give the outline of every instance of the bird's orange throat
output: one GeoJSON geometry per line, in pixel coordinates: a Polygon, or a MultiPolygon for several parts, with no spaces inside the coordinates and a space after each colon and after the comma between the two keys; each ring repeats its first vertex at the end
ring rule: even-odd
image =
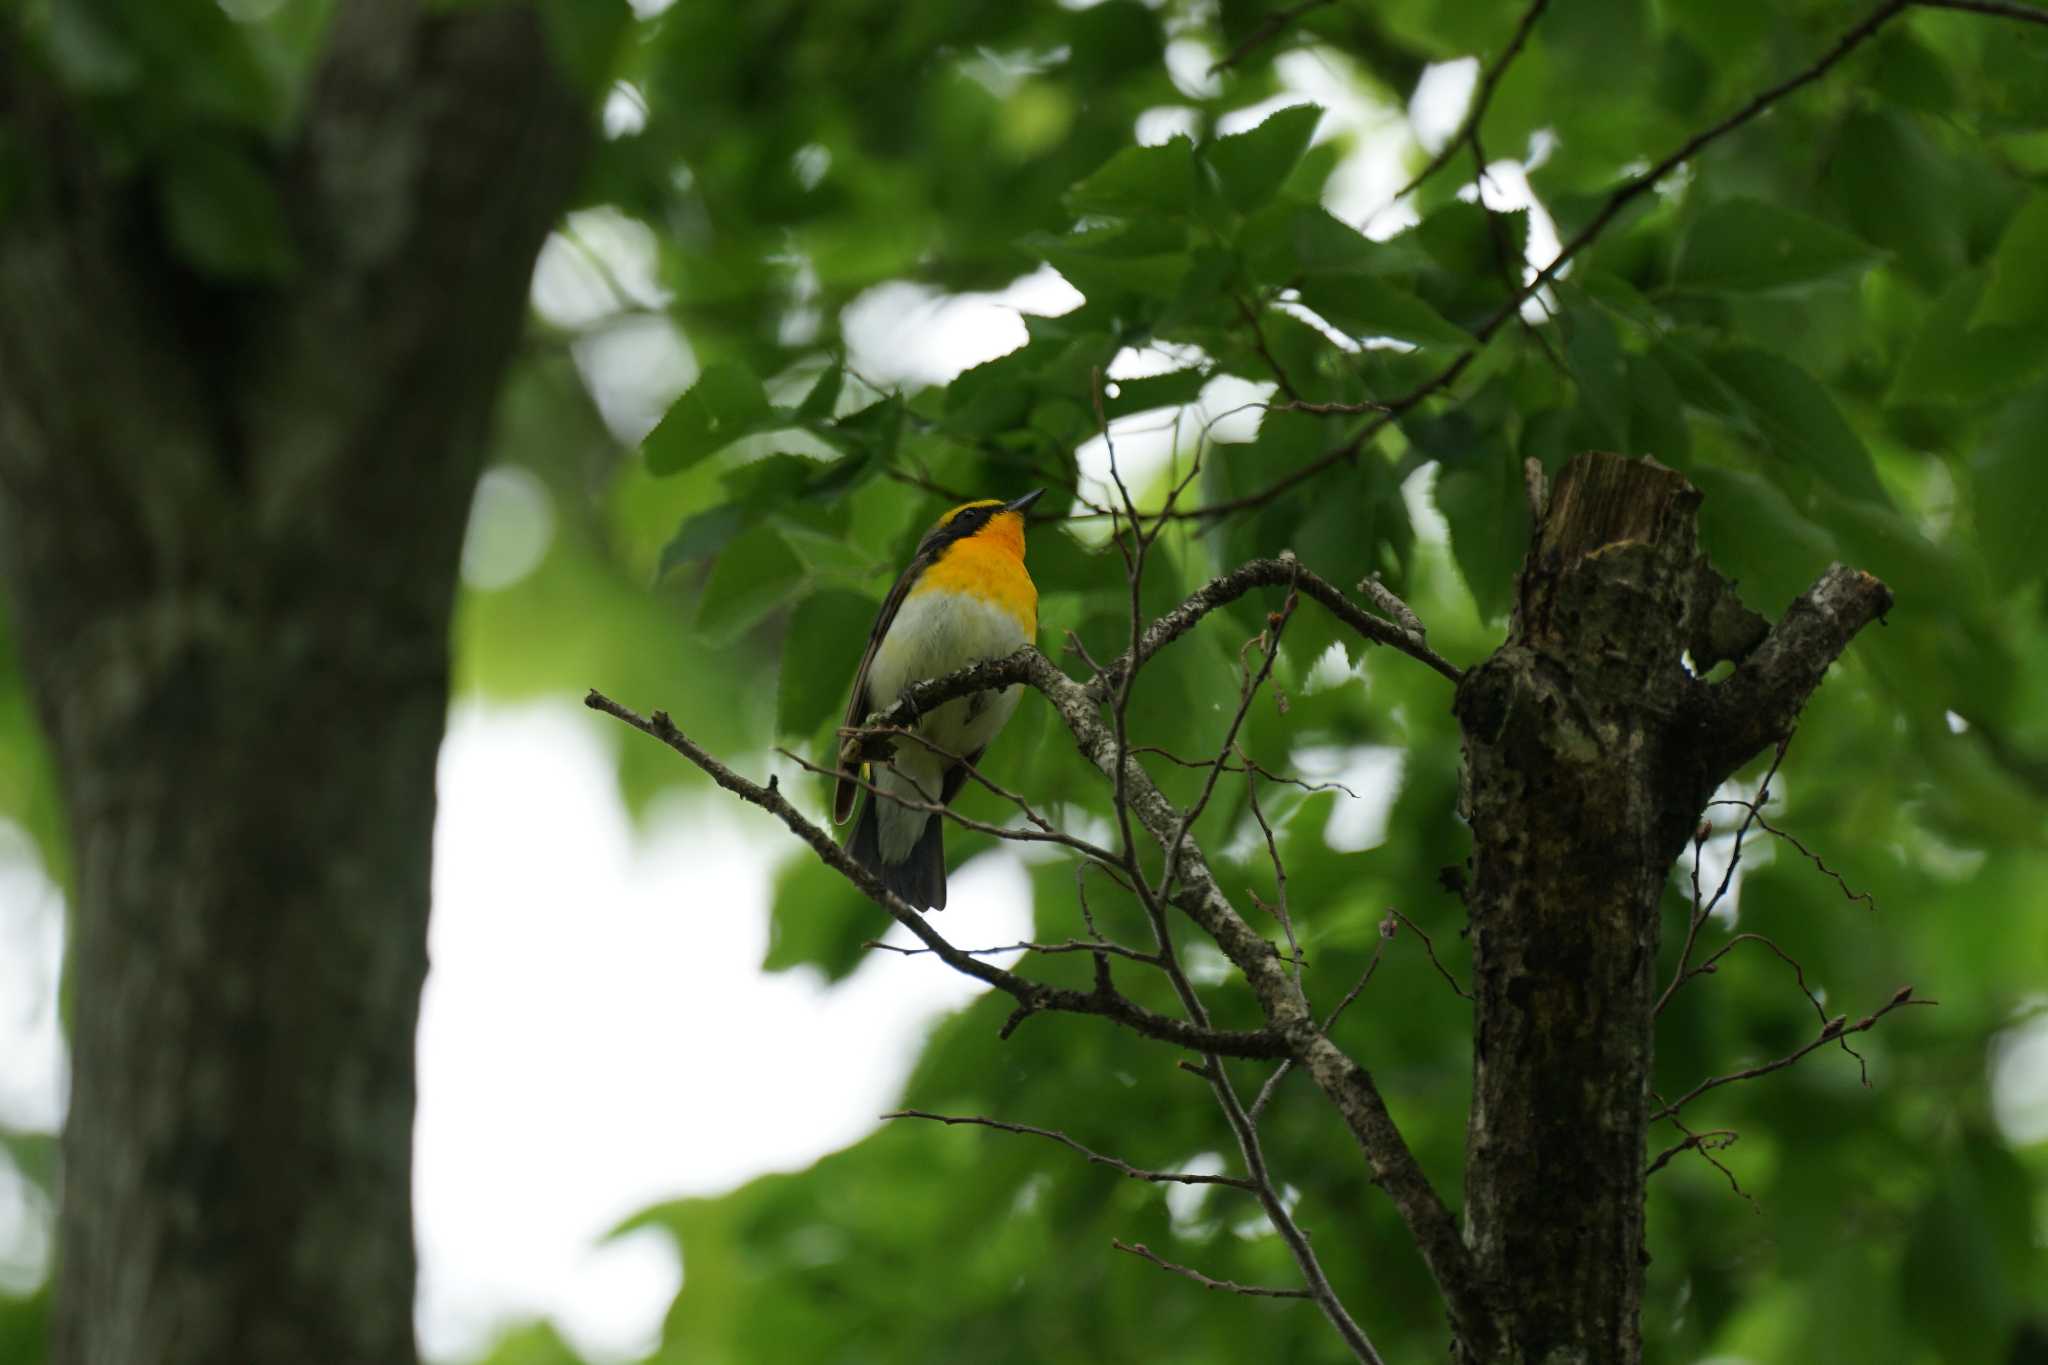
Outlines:
{"type": "Polygon", "coordinates": [[[935,591],[962,593],[1003,607],[1031,633],[1035,635],[1038,595],[1024,564],[1023,518],[1007,512],[996,517],[976,534],[950,545],[918,579],[911,591],[912,597],[935,591]]]}

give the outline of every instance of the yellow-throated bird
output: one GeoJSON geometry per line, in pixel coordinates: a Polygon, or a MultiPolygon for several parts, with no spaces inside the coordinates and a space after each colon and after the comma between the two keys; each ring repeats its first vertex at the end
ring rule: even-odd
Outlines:
{"type": "MultiPolygon", "coordinates": [[[[991,499],[966,503],[945,513],[927,534],[885,600],[856,674],[846,717],[847,728],[892,705],[910,684],[947,675],[977,662],[1006,656],[1036,638],[1037,593],[1024,564],[1024,514],[1043,489],[1008,502],[991,499]]],[[[895,741],[888,763],[863,764],[857,744],[842,743],[834,807],[835,821],[849,818],[863,776],[879,791],[926,803],[950,804],[967,778],[958,758],[975,763],[1014,710],[1022,685],[949,700],[918,718],[914,728],[932,747],[907,738],[895,741]]],[[[941,816],[870,791],[847,846],[850,854],[904,900],[919,908],[943,909],[947,900],[941,816]]]]}

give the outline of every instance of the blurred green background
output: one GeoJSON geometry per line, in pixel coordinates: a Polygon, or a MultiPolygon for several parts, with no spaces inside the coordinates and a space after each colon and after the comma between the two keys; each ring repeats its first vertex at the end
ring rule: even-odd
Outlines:
{"type": "MultiPolygon", "coordinates": [[[[1862,1016],[1906,983],[1941,1006],[1895,1014],[1855,1041],[1870,1074],[1833,1049],[1689,1108],[1689,1125],[1741,1133],[1716,1166],[1685,1152],[1651,1181],[1650,1360],[1981,1362],[2048,1358],[2048,290],[2048,22],[1912,7],[1831,70],[1639,196],[1519,317],[1479,344],[1472,335],[1631,176],[1822,55],[1868,10],[1819,0],[1552,0],[1442,169],[1398,200],[1403,182],[1461,130],[1476,78],[1518,29],[1520,4],[1395,0],[959,4],[955,0],[683,0],[669,8],[548,7],[563,52],[610,86],[601,151],[537,270],[528,334],[502,398],[458,622],[459,695],[503,701],[609,692],[824,805],[772,746],[823,754],[875,607],[924,526],[956,499],[1054,487],[1029,549],[1049,652],[1070,632],[1105,659],[1129,630],[1122,566],[1085,503],[1106,496],[1093,378],[1142,505],[1200,459],[1188,508],[1246,497],[1359,438],[1373,415],[1248,410],[1245,404],[1391,401],[1476,348],[1458,380],[1315,477],[1244,511],[1175,522],[1143,584],[1151,612],[1241,559],[1288,549],[1338,584],[1378,572],[1420,612],[1440,653],[1468,664],[1497,642],[1526,531],[1520,464],[1595,448],[1656,456],[1703,488],[1706,548],[1772,616],[1834,559],[1869,569],[1898,594],[1809,705],[1770,812],[1875,905],[1854,900],[1790,846],[1752,836],[1736,894],[1702,939],[1765,932],[1799,961],[1830,1012],[1862,1016]]],[[[1337,1361],[1343,1349],[1309,1306],[1212,1294],[1110,1250],[1115,1236],[1230,1280],[1288,1283],[1290,1260],[1241,1193],[1161,1194],[1029,1137],[897,1123],[798,1172],[648,1209],[631,1223],[676,1240],[685,1275],[650,1361],[1337,1361]]],[[[1364,969],[1390,904],[1429,930],[1452,973],[1467,975],[1459,903],[1438,881],[1465,853],[1448,685],[1303,607],[1243,743],[1273,773],[1365,775],[1357,796],[1264,783],[1315,1000],[1327,1008],[1364,969]]],[[[905,1103],[1046,1125],[1147,1167],[1201,1167],[1234,1148],[1212,1103],[1165,1051],[1090,1020],[1039,1018],[997,1042],[1007,1002],[982,998],[936,1026],[912,1069],[905,1103]]],[[[51,29],[64,70],[149,157],[151,121],[286,128],[329,9],[312,0],[86,8],[51,29]]],[[[1335,1284],[1390,1359],[1438,1359],[1446,1336],[1430,1282],[1339,1123],[1294,1082],[1269,1116],[1269,1152],[1335,1284]]],[[[1404,930],[1337,1036],[1375,1075],[1432,1179],[1455,1200],[1470,1072],[1470,1015],[1404,930]]],[[[1657,1032],[1661,1091],[1788,1052],[1812,1035],[1813,1011],[1782,961],[1747,944],[1678,996],[1657,1032]]],[[[1137,741],[1190,757],[1213,753],[1234,701],[1238,650],[1278,598],[1255,595],[1212,619],[1145,673],[1131,709],[1137,741]]],[[[748,855],[776,868],[765,968],[846,978],[886,919],[763,821],[748,855]]],[[[0,1360],[38,1360],[53,1140],[32,1127],[4,1135],[10,1192],[0,1204],[0,1360]]],[[[1109,796],[1030,698],[991,757],[991,774],[1075,828],[1102,830],[1109,796]]],[[[0,811],[61,885],[58,816],[17,672],[0,643],[0,811]]],[[[189,189],[181,248],[228,271],[268,268],[261,181],[223,173],[189,189]]],[[[1232,893],[1274,894],[1240,779],[1231,778],[1195,832],[1232,893]]],[[[612,746],[627,809],[719,799],[652,742],[612,746]]],[[[1038,939],[1079,932],[1072,861],[1027,861],[1038,939]]],[[[507,1329],[487,1358],[500,1365],[574,1361],[565,1337],[540,1321],[507,1329]]],[[[1089,900],[1106,930],[1138,935],[1136,908],[1094,878],[1089,900]]],[[[1222,1023],[1253,1018],[1217,960],[1209,995],[1222,1023]]],[[[1674,960],[1691,897],[1685,866],[1672,879],[1666,949],[1674,960]]],[[[701,1097],[706,1123],[747,1123],[742,1093],[701,1097]]],[[[1710,887],[1729,857],[1726,810],[1702,855],[1710,887]]],[[[952,858],[1012,857],[955,830],[952,858]]],[[[1162,761],[1156,776],[1184,800],[1199,778],[1162,761]]],[[[1086,966],[1053,957],[1026,970],[1079,982],[1086,966]]],[[[941,927],[979,945],[970,905],[941,927]]],[[[1000,821],[1004,806],[976,791],[962,808],[1000,821]]],[[[1164,1008],[1161,984],[1122,984],[1164,1008]]]]}

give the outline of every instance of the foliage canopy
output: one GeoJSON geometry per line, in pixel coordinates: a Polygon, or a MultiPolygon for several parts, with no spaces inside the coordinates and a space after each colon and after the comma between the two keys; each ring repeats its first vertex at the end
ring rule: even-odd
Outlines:
{"type": "MultiPolygon", "coordinates": [[[[459,625],[464,685],[506,695],[601,688],[663,707],[712,748],[828,751],[847,676],[890,575],[944,503],[1049,484],[1082,497],[1030,540],[1049,653],[1069,630],[1096,659],[1123,647],[1131,604],[1102,519],[1105,420],[1149,508],[1199,460],[1143,587],[1149,617],[1224,567],[1286,548],[1339,585],[1378,574],[1420,612],[1440,653],[1466,663],[1493,648],[1527,536],[1521,465],[1595,448],[1656,457],[1704,490],[1703,537],[1753,607],[1774,617],[1832,559],[1875,572],[1899,600],[1808,708],[1770,815],[1876,905],[1862,903],[1789,841],[1745,844],[1738,910],[1706,933],[1767,932],[1837,1013],[1867,1014],[1905,982],[1940,1002],[1862,1038],[1871,1084],[1836,1050],[1705,1100],[1689,1122],[1742,1134],[1716,1165],[1683,1152],[1651,1182],[1650,1358],[2000,1360],[2048,1318],[2040,1240],[2048,1166],[2036,1076],[2030,1132],[1993,1121],[1992,1062],[2039,1021],[2048,964],[2048,717],[2037,703],[2048,664],[2048,20],[1893,4],[1845,54],[1837,46],[1871,11],[1815,1],[1562,0],[1523,6],[1411,0],[963,6],[944,0],[768,0],[678,6],[619,27],[552,10],[566,53],[629,114],[600,150],[559,248],[625,223],[650,229],[655,292],[620,286],[585,316],[539,318],[503,400],[496,458],[540,478],[563,513],[545,561],[513,586],[465,595],[459,625]],[[892,284],[913,281],[925,308],[1049,268],[1083,297],[1059,316],[1027,316],[1017,348],[930,386],[848,324],[892,284]],[[607,342],[672,325],[696,376],[644,438],[604,402],[607,342]],[[1418,85],[1476,56],[1484,114],[1420,148],[1418,85]],[[1623,199],[1634,178],[1791,77],[1826,67],[1623,199]],[[1425,180],[1404,198],[1360,168],[1389,138],[1425,180]],[[1525,303],[1527,272],[1593,224],[1598,231],[1525,303]],[[1498,187],[1526,173],[1528,202],[1472,190],[1487,159],[1498,187]],[[767,666],[777,687],[737,696],[724,679],[767,666]]],[[[1286,1282],[1291,1262],[1236,1193],[1162,1193],[1025,1138],[898,1123],[803,1172],[644,1213],[682,1245],[687,1272],[658,1360],[1338,1360],[1341,1348],[1307,1307],[1207,1294],[1109,1250],[1113,1236],[1242,1283],[1286,1282]]],[[[1271,773],[1377,772],[1389,801],[1263,782],[1316,1001],[1332,1002],[1385,950],[1339,1039],[1377,1075],[1425,1168],[1454,1192],[1470,1081],[1470,1016],[1406,930],[1381,940],[1388,905],[1415,919],[1462,978],[1459,904],[1439,875],[1462,860],[1458,738],[1443,681],[1305,611],[1289,627],[1275,679],[1287,702],[1253,710],[1241,743],[1271,773]]],[[[324,5],[287,3],[151,27],[138,6],[55,7],[42,35],[56,66],[128,137],[178,252],[201,271],[290,288],[289,236],[266,207],[267,154],[320,39],[324,5]]],[[[936,1030],[906,1091],[911,1106],[1045,1124],[1146,1167],[1180,1168],[1232,1149],[1219,1117],[1161,1050],[1091,1021],[1037,1019],[998,1043],[1006,1001],[987,998],[936,1030]]],[[[1443,1319],[1429,1280],[1335,1123],[1280,1091],[1269,1146],[1330,1273],[1392,1359],[1440,1355],[1443,1319]]],[[[1783,960],[1742,948],[1678,996],[1656,1036],[1665,1095],[1805,1042],[1814,1016],[1783,960]]],[[[1272,603],[1247,597],[1149,670],[1130,711],[1137,742],[1183,756],[1214,753],[1235,694],[1238,651],[1272,603]]],[[[850,886],[806,856],[780,874],[768,965],[848,974],[883,923],[850,886]]],[[[1109,796],[1029,703],[991,758],[994,776],[1075,825],[1106,818],[1109,796]]],[[[1241,785],[1228,785],[1196,830],[1225,882],[1272,901],[1276,887],[1241,785]]],[[[1077,933],[1073,864],[1032,861],[1038,939],[1077,933]]],[[[624,746],[620,781],[636,804],[686,773],[649,746],[624,746]]],[[[0,789],[5,812],[50,839],[48,782],[30,773],[0,789]]],[[[1137,924],[1135,903],[1091,878],[1088,900],[1105,929],[1137,924]]],[[[503,1343],[504,1365],[568,1355],[539,1331],[503,1343]]],[[[30,723],[12,668],[0,673],[9,748],[30,723]]],[[[1669,888],[1671,962],[1693,894],[1682,875],[1669,888]]],[[[1255,1023],[1248,1001],[1218,985],[1217,1023],[1255,1023]]],[[[1085,987],[1084,962],[1044,959],[1042,976],[1085,987]]],[[[1159,780],[1184,800],[1201,778],[1162,764],[1159,780]]],[[[966,812],[1000,821],[1001,802],[970,792],[966,812]]],[[[995,841],[953,831],[956,862],[995,841]]],[[[1709,889],[1728,840],[1706,843],[1709,889]]]]}

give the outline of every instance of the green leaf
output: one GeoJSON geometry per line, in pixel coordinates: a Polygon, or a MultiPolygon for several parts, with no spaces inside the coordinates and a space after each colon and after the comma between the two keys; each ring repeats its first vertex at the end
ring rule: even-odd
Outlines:
{"type": "Polygon", "coordinates": [[[720,552],[704,588],[695,623],[696,631],[713,644],[729,643],[781,605],[804,575],[804,565],[777,529],[761,525],[733,540],[720,552]]]}
{"type": "Polygon", "coordinates": [[[1477,344],[1469,334],[1448,321],[1413,293],[1365,275],[1325,275],[1305,277],[1299,286],[1301,302],[1339,330],[1359,339],[1389,337],[1421,346],[1469,347],[1477,344]]]}
{"type": "Polygon", "coordinates": [[[1980,547],[1996,579],[2011,590],[2048,572],[2048,452],[2043,449],[2043,434],[2048,432],[2048,384],[2040,384],[2003,408],[1971,455],[1972,499],[1980,547]]]}
{"type": "MultiPolygon", "coordinates": [[[[841,980],[852,972],[865,957],[864,942],[880,936],[889,923],[885,915],[843,876],[806,850],[777,875],[771,907],[768,945],[761,967],[766,972],[779,972],[806,966],[820,970],[828,982],[841,980]]],[[[822,790],[827,779],[806,777],[819,783],[821,800],[829,800],[822,790]]],[[[843,838],[850,825],[837,832],[843,838]]]]}
{"type": "Polygon", "coordinates": [[[1247,220],[1239,236],[1247,273],[1254,282],[1277,286],[1290,285],[1303,273],[1370,272],[1403,255],[1396,247],[1376,243],[1320,207],[1283,201],[1269,205],[1247,220]]]}
{"type": "Polygon", "coordinates": [[[825,421],[833,416],[844,378],[843,357],[835,356],[821,373],[797,408],[797,417],[809,421],[825,421]]]}
{"type": "Polygon", "coordinates": [[[1970,325],[1986,294],[1986,272],[1974,271],[1958,276],[1929,312],[1896,375],[1886,400],[1894,404],[1928,402],[1974,405],[2021,387],[2048,366],[2048,325],[1970,325]]]}
{"type": "Polygon", "coordinates": [[[1224,200],[1239,213],[1251,212],[1271,199],[1306,152],[1324,112],[1317,105],[1305,104],[1279,109],[1250,131],[1219,138],[1203,149],[1203,158],[1215,173],[1224,200]]]}
{"type": "Polygon", "coordinates": [[[1805,590],[1830,561],[1839,557],[1838,547],[1828,532],[1800,513],[1783,491],[1762,475],[1702,464],[1687,475],[1704,493],[1699,514],[1701,542],[1718,568],[1735,580],[1744,603],[1775,618],[1792,599],[1805,590]]]}
{"type": "Polygon", "coordinates": [[[2048,192],[2036,192],[2009,221],[1990,264],[1990,280],[1969,322],[1972,328],[1994,325],[2048,326],[2048,192]]]}
{"type": "Polygon", "coordinates": [[[863,653],[879,604],[874,598],[843,589],[826,589],[806,597],[792,612],[783,647],[777,695],[777,728],[784,735],[807,736],[844,707],[854,670],[863,653]]]}
{"type": "Polygon", "coordinates": [[[1512,607],[1515,574],[1526,548],[1528,530],[1524,487],[1519,464],[1499,441],[1490,441],[1456,467],[1446,466],[1439,472],[1434,499],[1449,525],[1452,553],[1483,618],[1498,621],[1512,607]]]}
{"type": "Polygon", "coordinates": [[[1184,137],[1175,137],[1163,145],[1125,148],[1068,192],[1067,201],[1076,213],[1125,217],[1185,215],[1191,207],[1195,182],[1193,144],[1184,137]]]}
{"type": "Polygon", "coordinates": [[[158,190],[167,229],[177,253],[203,272],[230,280],[279,280],[292,273],[297,261],[282,204],[269,174],[246,148],[221,140],[191,142],[177,149],[159,169],[158,190]]]}
{"type": "Polygon", "coordinates": [[[1715,377],[1739,400],[1748,419],[1775,452],[1812,472],[1843,496],[1883,503],[1888,501],[1867,450],[1836,407],[1827,391],[1797,366],[1774,353],[1752,348],[1736,348],[1713,353],[1708,362],[1715,377]]]}
{"type": "Polygon", "coordinates": [[[759,381],[746,366],[733,362],[719,362],[706,367],[689,390],[679,397],[643,442],[642,448],[649,470],[658,476],[679,473],[740,438],[788,424],[788,415],[770,407],[759,381]]]}
{"type": "Polygon", "coordinates": [[[1711,204],[1693,225],[1673,273],[1676,288],[1701,291],[1771,291],[1793,288],[1857,270],[1874,260],[1875,254],[1863,240],[1819,220],[1755,199],[1734,197],[1711,204]]]}
{"type": "Polygon", "coordinates": [[[749,521],[749,508],[739,503],[726,503],[688,517],[662,549],[659,562],[658,575],[665,575],[675,568],[717,554],[749,521]]]}
{"type": "Polygon", "coordinates": [[[1606,442],[1619,453],[1638,454],[1630,445],[1630,410],[1632,399],[1625,358],[1615,326],[1603,311],[1582,301],[1577,291],[1561,286],[1559,296],[1574,304],[1564,316],[1565,357],[1579,393],[1579,401],[1606,442]]]}

